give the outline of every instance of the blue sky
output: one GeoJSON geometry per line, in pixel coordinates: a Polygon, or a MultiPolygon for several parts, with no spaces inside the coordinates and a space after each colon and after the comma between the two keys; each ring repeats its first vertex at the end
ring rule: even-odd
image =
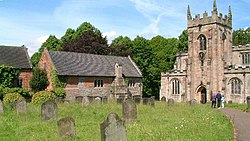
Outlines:
{"type": "MultiPolygon", "coordinates": [[[[186,15],[188,5],[190,5],[191,13],[193,17],[197,14],[203,14],[206,10],[211,15],[214,0],[0,0],[0,45],[11,45],[18,46],[25,45],[28,49],[30,56],[40,48],[41,44],[47,39],[50,34],[55,35],[58,39],[65,34],[67,28],[71,28],[75,29],[82,23],[86,21],[90,23],[102,31],[103,35],[106,35],[109,41],[120,35],[124,36],[128,36],[132,39],[138,35],[142,36],[149,39],[157,35],[161,35],[167,38],[172,37],[178,37],[187,26],[186,15]]],[[[231,4],[233,16],[233,29],[245,28],[250,26],[250,0],[217,0],[218,11],[224,14],[228,14],[228,8],[231,4]]]]}

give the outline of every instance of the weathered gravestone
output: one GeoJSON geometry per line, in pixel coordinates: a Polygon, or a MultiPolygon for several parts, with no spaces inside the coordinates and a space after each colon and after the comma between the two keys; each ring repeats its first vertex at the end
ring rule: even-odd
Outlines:
{"type": "Polygon", "coordinates": [[[101,141],[127,141],[127,137],[126,132],[124,121],[120,119],[116,113],[110,113],[104,121],[104,122],[100,124],[101,136],[101,141]]]}
{"type": "Polygon", "coordinates": [[[153,97],[149,98],[149,103],[148,104],[153,107],[155,107],[155,96],[151,96],[153,97]]]}
{"type": "Polygon", "coordinates": [[[174,99],[171,98],[167,100],[169,101],[167,102],[168,106],[173,106],[174,104],[174,99]]]}
{"type": "Polygon", "coordinates": [[[66,117],[61,119],[57,122],[59,134],[59,136],[63,138],[71,137],[75,137],[76,136],[75,121],[72,117],[66,117]]]}
{"type": "Polygon", "coordinates": [[[94,101],[96,104],[100,104],[101,102],[101,98],[100,97],[96,97],[94,100],[94,101]]]}
{"type": "Polygon", "coordinates": [[[53,101],[50,100],[45,102],[42,104],[41,112],[41,116],[42,120],[46,120],[47,121],[51,120],[55,120],[57,115],[57,104],[53,101]]]}
{"type": "Polygon", "coordinates": [[[191,106],[195,106],[197,104],[197,100],[196,99],[192,99],[191,101],[190,99],[190,104],[191,106]]]}
{"type": "Polygon", "coordinates": [[[143,105],[148,105],[149,99],[150,98],[143,98],[143,105]]]}
{"type": "Polygon", "coordinates": [[[135,102],[131,99],[127,99],[122,105],[122,116],[126,123],[131,123],[137,120],[137,108],[135,102]]]}
{"type": "Polygon", "coordinates": [[[0,113],[3,113],[4,109],[3,111],[3,104],[1,100],[0,101],[0,113]]]}
{"type": "Polygon", "coordinates": [[[85,95],[82,99],[82,105],[84,106],[88,106],[90,102],[88,97],[86,96],[85,95]]]}
{"type": "Polygon", "coordinates": [[[247,103],[248,107],[246,108],[250,109],[250,96],[247,96],[247,103]]]}
{"type": "Polygon", "coordinates": [[[56,103],[63,103],[64,101],[65,100],[61,97],[56,97],[55,100],[56,103]]]}
{"type": "Polygon", "coordinates": [[[21,100],[18,100],[16,103],[16,109],[17,113],[26,113],[27,111],[27,104],[25,99],[21,100]]]}
{"type": "Polygon", "coordinates": [[[82,103],[83,96],[76,96],[75,99],[76,103],[82,103]]]}
{"type": "Polygon", "coordinates": [[[102,103],[108,103],[108,97],[107,96],[103,96],[102,99],[102,103]]]}
{"type": "Polygon", "coordinates": [[[137,96],[133,96],[133,98],[136,104],[140,104],[141,100],[141,96],[139,95],[137,96]]]}
{"type": "Polygon", "coordinates": [[[161,99],[162,102],[166,102],[166,97],[164,95],[161,99]]]}
{"type": "Polygon", "coordinates": [[[117,102],[118,104],[122,104],[124,102],[124,98],[123,97],[119,97],[118,99],[117,97],[117,102]]]}

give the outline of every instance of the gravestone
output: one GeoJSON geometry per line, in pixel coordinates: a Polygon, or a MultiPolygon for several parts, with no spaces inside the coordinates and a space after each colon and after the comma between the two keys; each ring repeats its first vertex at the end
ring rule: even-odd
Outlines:
{"type": "Polygon", "coordinates": [[[47,101],[42,104],[41,112],[41,116],[42,120],[50,121],[51,120],[55,120],[57,115],[57,105],[54,101],[50,100],[48,101],[47,101]]]}
{"type": "Polygon", "coordinates": [[[117,98],[117,102],[118,104],[122,104],[124,102],[124,98],[117,98]]]}
{"type": "Polygon", "coordinates": [[[161,99],[162,102],[166,102],[166,97],[164,95],[161,99]]]}
{"type": "Polygon", "coordinates": [[[66,118],[61,118],[57,123],[58,126],[59,136],[63,138],[71,137],[75,137],[76,136],[75,121],[72,117],[64,117],[66,118]]]}
{"type": "Polygon", "coordinates": [[[229,99],[228,104],[232,104],[232,100],[230,100],[229,99]]]}
{"type": "Polygon", "coordinates": [[[82,99],[82,105],[84,106],[88,106],[90,102],[88,97],[86,96],[85,95],[82,99]]]}
{"type": "Polygon", "coordinates": [[[27,104],[25,99],[21,100],[18,100],[16,103],[16,109],[17,113],[26,113],[27,111],[27,104]]]}
{"type": "Polygon", "coordinates": [[[64,101],[62,97],[56,97],[55,100],[56,103],[63,103],[64,101]]]}
{"type": "Polygon", "coordinates": [[[76,96],[75,99],[76,103],[82,103],[83,96],[76,96]]]}
{"type": "Polygon", "coordinates": [[[3,113],[4,109],[3,108],[3,104],[1,100],[0,101],[0,113],[3,113]]]}
{"type": "Polygon", "coordinates": [[[140,104],[141,100],[141,96],[139,95],[135,95],[137,96],[133,96],[134,101],[136,104],[140,104]]]}
{"type": "Polygon", "coordinates": [[[137,120],[137,108],[135,102],[131,99],[129,99],[125,101],[122,105],[122,116],[126,123],[131,123],[137,120]]]}
{"type": "Polygon", "coordinates": [[[155,97],[153,96],[150,98],[149,99],[148,105],[153,106],[151,107],[155,107],[155,97]]]}
{"type": "Polygon", "coordinates": [[[120,119],[116,113],[110,113],[104,121],[104,122],[100,124],[101,136],[101,141],[127,141],[127,137],[126,132],[124,121],[120,119]]]}
{"type": "Polygon", "coordinates": [[[248,109],[250,109],[250,96],[247,96],[247,101],[248,109]]]}
{"type": "Polygon", "coordinates": [[[148,105],[149,99],[150,98],[143,98],[143,105],[148,105]]]}
{"type": "Polygon", "coordinates": [[[100,97],[96,97],[94,100],[94,101],[96,104],[100,104],[101,102],[101,98],[100,97]]]}
{"type": "Polygon", "coordinates": [[[108,97],[107,96],[103,96],[102,99],[102,103],[106,103],[104,104],[108,103],[108,97]]]}
{"type": "Polygon", "coordinates": [[[196,99],[192,99],[191,101],[190,99],[190,104],[191,106],[195,106],[197,104],[197,100],[196,99]]]}
{"type": "Polygon", "coordinates": [[[169,101],[167,102],[168,106],[173,106],[174,104],[174,99],[171,98],[167,100],[169,101]]]}

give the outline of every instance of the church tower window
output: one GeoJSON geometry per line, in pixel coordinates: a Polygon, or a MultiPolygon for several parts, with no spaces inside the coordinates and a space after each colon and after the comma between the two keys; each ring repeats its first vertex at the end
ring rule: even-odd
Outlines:
{"type": "Polygon", "coordinates": [[[250,53],[242,53],[242,64],[250,64],[250,53]]]}
{"type": "Polygon", "coordinates": [[[231,93],[234,94],[241,94],[241,80],[237,78],[233,78],[232,80],[231,78],[231,93]]]}
{"type": "Polygon", "coordinates": [[[200,45],[200,49],[201,51],[206,50],[206,37],[202,34],[201,34],[198,39],[199,39],[200,45]]]}
{"type": "Polygon", "coordinates": [[[172,87],[172,93],[173,95],[180,94],[180,81],[178,79],[174,79],[171,81],[172,87]]]}

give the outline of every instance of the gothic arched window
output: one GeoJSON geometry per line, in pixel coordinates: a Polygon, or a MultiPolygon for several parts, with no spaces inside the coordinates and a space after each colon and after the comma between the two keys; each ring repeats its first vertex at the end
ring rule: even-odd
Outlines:
{"type": "Polygon", "coordinates": [[[199,39],[200,46],[200,50],[206,50],[206,37],[202,34],[201,34],[198,39],[199,39]]]}
{"type": "Polygon", "coordinates": [[[236,78],[232,78],[230,81],[231,87],[231,94],[241,94],[241,85],[242,83],[240,79],[236,78]]]}
{"type": "Polygon", "coordinates": [[[181,85],[180,87],[181,84],[179,80],[177,79],[173,79],[172,81],[171,79],[172,90],[172,94],[176,95],[174,94],[180,94],[180,89],[181,85]]]}

